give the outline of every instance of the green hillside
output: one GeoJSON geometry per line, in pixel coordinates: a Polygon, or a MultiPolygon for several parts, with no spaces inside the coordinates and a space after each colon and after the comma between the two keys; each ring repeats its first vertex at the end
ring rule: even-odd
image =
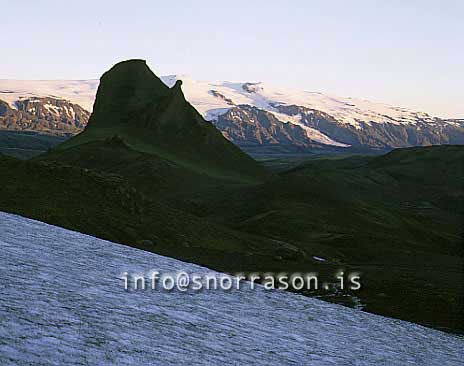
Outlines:
{"type": "MultiPolygon", "coordinates": [[[[400,149],[383,156],[319,157],[313,158],[262,183],[246,183],[226,181],[195,173],[181,166],[145,153],[134,151],[117,139],[82,146],[77,154],[71,149],[41,157],[96,171],[103,170],[123,177],[145,195],[177,211],[229,230],[261,239],[260,245],[253,244],[242,251],[224,250],[219,242],[206,249],[201,239],[195,246],[203,249],[194,253],[178,252],[172,248],[161,253],[227,271],[301,271],[316,270],[328,281],[333,281],[333,274],[341,268],[362,273],[365,288],[354,295],[364,304],[366,310],[446,329],[463,330],[461,309],[464,303],[462,269],[463,262],[462,231],[464,194],[462,163],[464,159],[464,147],[458,146],[400,149]],[[326,258],[325,262],[316,262],[312,256],[326,258]]],[[[353,305],[352,298],[329,294],[318,294],[328,300],[353,305]]],[[[237,245],[243,239],[236,237],[237,245]]]]}

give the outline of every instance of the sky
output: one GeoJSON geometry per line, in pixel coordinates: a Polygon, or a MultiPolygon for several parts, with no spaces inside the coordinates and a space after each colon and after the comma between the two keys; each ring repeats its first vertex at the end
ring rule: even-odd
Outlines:
{"type": "Polygon", "coordinates": [[[367,0],[273,1],[249,0],[215,1],[99,0],[60,1],[46,0],[0,0],[2,16],[0,23],[0,41],[2,45],[0,79],[96,79],[114,64],[124,59],[143,58],[157,75],[186,74],[197,80],[259,81],[280,87],[368,99],[423,111],[439,117],[464,118],[463,86],[464,82],[464,0],[367,0]]]}

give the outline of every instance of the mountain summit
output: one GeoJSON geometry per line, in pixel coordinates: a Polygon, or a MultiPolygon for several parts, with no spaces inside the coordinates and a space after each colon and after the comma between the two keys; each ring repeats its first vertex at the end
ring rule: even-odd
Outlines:
{"type": "Polygon", "coordinates": [[[212,176],[252,178],[265,175],[261,167],[251,158],[224,137],[211,123],[206,121],[185,98],[182,89],[182,82],[178,81],[169,89],[148,67],[144,60],[127,60],[115,65],[101,77],[92,114],[84,131],[58,147],[59,150],[74,147],[85,143],[105,140],[116,136],[132,149],[146,153],[154,154],[183,166],[212,176]]]}
{"type": "Polygon", "coordinates": [[[169,88],[149,69],[144,60],[129,60],[118,63],[114,66],[101,77],[94,105],[94,109],[89,121],[89,128],[97,128],[106,127],[113,128],[118,125],[130,123],[131,115],[135,112],[148,105],[165,97],[169,94],[169,88]]]}

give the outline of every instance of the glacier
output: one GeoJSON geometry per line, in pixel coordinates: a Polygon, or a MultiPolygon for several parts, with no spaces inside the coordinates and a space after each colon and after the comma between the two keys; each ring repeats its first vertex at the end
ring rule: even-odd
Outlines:
{"type": "MultiPolygon", "coordinates": [[[[295,123],[290,116],[282,116],[273,106],[274,104],[293,105],[298,105],[324,112],[334,117],[340,122],[359,127],[359,121],[374,123],[415,124],[418,119],[433,123],[436,119],[426,113],[366,100],[347,97],[341,97],[318,92],[286,89],[260,83],[217,81],[204,81],[196,80],[187,75],[169,75],[159,77],[167,86],[172,87],[178,79],[183,81],[182,88],[188,101],[208,120],[215,116],[214,111],[224,110],[224,113],[234,105],[247,104],[276,114],[277,118],[286,122],[295,123]],[[218,98],[213,91],[225,98],[218,98]]],[[[99,83],[98,79],[80,80],[12,80],[2,79],[0,83],[0,99],[4,100],[14,107],[14,102],[22,98],[47,97],[63,98],[81,106],[87,110],[91,111],[99,83]]]]}
{"type": "MultiPolygon", "coordinates": [[[[196,80],[186,75],[164,75],[159,78],[168,86],[172,87],[178,79],[183,81],[182,88],[187,100],[202,114],[205,119],[214,123],[223,115],[233,108],[243,105],[252,106],[271,114],[282,123],[289,123],[303,128],[309,140],[324,145],[336,147],[350,147],[348,143],[329,136],[318,128],[313,128],[300,121],[303,117],[301,113],[294,115],[281,112],[281,108],[287,106],[299,106],[309,110],[322,112],[329,116],[344,128],[353,128],[360,131],[366,127],[376,125],[382,131],[382,125],[415,126],[419,129],[423,125],[438,129],[440,125],[447,127],[462,127],[462,120],[444,120],[430,115],[426,113],[357,98],[341,97],[319,92],[287,89],[261,83],[220,81],[206,81],[196,80]]],[[[14,109],[18,101],[39,97],[50,97],[67,100],[82,107],[88,111],[92,111],[95,97],[100,80],[91,79],[88,80],[0,80],[0,100],[4,100],[14,109]]]]}
{"type": "Polygon", "coordinates": [[[238,291],[171,292],[154,290],[138,291],[125,291],[120,274],[126,271],[144,273],[153,269],[165,272],[184,271],[209,274],[209,269],[103,240],[7,213],[0,213],[0,362],[1,366],[22,365],[280,365],[462,365],[464,358],[464,338],[407,322],[375,315],[287,292],[245,287],[238,291]]]}

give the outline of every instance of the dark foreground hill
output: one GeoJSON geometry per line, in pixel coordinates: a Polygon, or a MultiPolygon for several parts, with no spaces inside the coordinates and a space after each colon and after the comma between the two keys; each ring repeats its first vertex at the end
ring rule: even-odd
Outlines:
{"type": "Polygon", "coordinates": [[[181,89],[181,81],[177,82],[172,88],[168,88],[148,67],[144,60],[128,60],[116,65],[102,76],[95,101],[93,112],[84,131],[65,143],[59,146],[58,151],[90,142],[99,142],[112,137],[118,137],[134,150],[159,156],[194,171],[212,176],[236,179],[255,180],[266,176],[264,170],[252,159],[232,143],[225,139],[215,127],[204,119],[185,99],[181,89]]]}
{"type": "Polygon", "coordinates": [[[185,256],[195,258],[199,262],[210,263],[220,268],[226,259],[221,253],[230,251],[234,256],[241,257],[249,247],[253,247],[262,255],[273,255],[268,250],[270,240],[229,229],[186,212],[172,208],[145,194],[135,185],[131,185],[123,176],[93,169],[85,169],[60,163],[41,161],[24,161],[0,155],[0,211],[11,212],[95,236],[151,251],[170,254],[175,257],[185,256]]]}
{"type": "Polygon", "coordinates": [[[131,150],[119,141],[110,140],[95,146],[86,144],[89,154],[86,159],[75,159],[70,148],[61,157],[62,163],[46,161],[22,162],[7,158],[1,160],[0,210],[17,213],[94,235],[225,271],[319,272],[323,280],[332,281],[337,270],[356,271],[362,273],[363,289],[347,295],[334,292],[316,294],[328,300],[353,306],[363,304],[365,310],[448,330],[463,331],[462,217],[463,194],[461,165],[464,149],[453,146],[396,151],[383,157],[355,157],[344,159],[315,159],[260,184],[238,183],[210,178],[187,170],[152,155],[131,150]],[[324,258],[324,263],[313,257],[324,258]]]}

